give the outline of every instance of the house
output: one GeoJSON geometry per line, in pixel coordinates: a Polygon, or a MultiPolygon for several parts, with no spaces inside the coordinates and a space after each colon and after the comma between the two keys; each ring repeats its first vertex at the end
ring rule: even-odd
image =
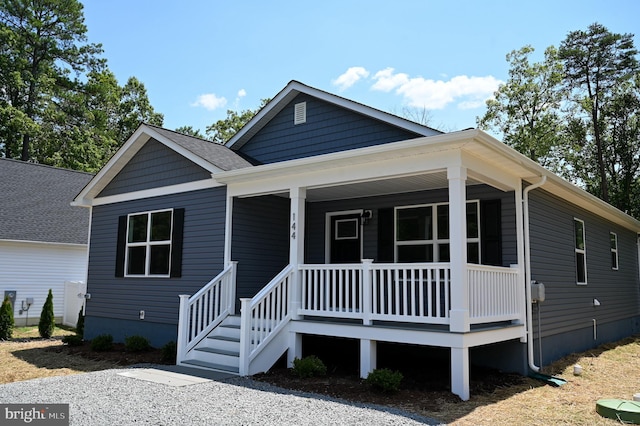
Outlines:
{"type": "Polygon", "coordinates": [[[525,374],[563,355],[640,331],[639,253],[637,244],[640,222],[551,173],[484,132],[472,129],[445,134],[338,96],[292,81],[223,147],[149,125],[142,125],[75,199],[73,204],[90,208],[92,216],[85,337],[109,332],[118,341],[128,335],[143,334],[156,346],[177,339],[179,364],[249,375],[268,370],[285,352],[289,363],[302,354],[303,336],[332,336],[358,342],[360,374],[364,377],[377,365],[378,343],[408,344],[447,349],[450,357],[452,393],[469,399],[469,364],[478,363],[525,374]]]}
{"type": "Polygon", "coordinates": [[[0,296],[10,295],[13,302],[15,325],[37,324],[49,290],[52,290],[56,323],[62,323],[67,316],[67,323],[75,325],[78,313],[77,293],[65,296],[65,286],[77,286],[86,280],[89,216],[88,211],[70,206],[70,201],[92,178],[92,174],[2,158],[0,162],[0,179],[3,199],[0,205],[0,296]],[[65,307],[73,311],[65,314],[65,307]]]}

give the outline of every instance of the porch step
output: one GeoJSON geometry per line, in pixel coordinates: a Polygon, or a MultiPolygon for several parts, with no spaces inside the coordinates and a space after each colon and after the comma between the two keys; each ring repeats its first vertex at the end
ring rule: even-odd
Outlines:
{"type": "Polygon", "coordinates": [[[185,360],[182,360],[182,364],[190,365],[234,374],[239,374],[240,333],[240,317],[233,316],[229,316],[204,339],[195,346],[187,355],[185,360]]]}

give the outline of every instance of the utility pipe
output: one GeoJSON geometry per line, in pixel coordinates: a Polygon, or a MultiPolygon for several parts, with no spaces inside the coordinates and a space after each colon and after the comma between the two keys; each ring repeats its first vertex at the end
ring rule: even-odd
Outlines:
{"type": "Polygon", "coordinates": [[[529,205],[528,194],[531,190],[536,189],[546,184],[547,176],[542,176],[540,181],[525,188],[523,194],[524,235],[525,263],[526,306],[527,328],[528,340],[527,338],[528,354],[528,365],[533,371],[538,372],[541,367],[534,365],[534,347],[532,325],[532,310],[531,287],[530,243],[529,220],[529,205]]]}

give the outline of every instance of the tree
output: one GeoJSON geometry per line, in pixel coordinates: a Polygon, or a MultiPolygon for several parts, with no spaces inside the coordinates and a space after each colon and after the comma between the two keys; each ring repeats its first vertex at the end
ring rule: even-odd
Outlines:
{"type": "Polygon", "coordinates": [[[175,129],[176,132],[186,135],[202,139],[205,139],[205,136],[201,133],[199,129],[195,129],[191,126],[182,126],[175,129]]]}
{"type": "Polygon", "coordinates": [[[46,300],[43,306],[38,326],[40,336],[44,338],[49,338],[52,336],[55,326],[55,322],[52,291],[53,290],[49,289],[48,295],[46,300]]]}
{"type": "Polygon", "coordinates": [[[508,82],[500,85],[493,98],[487,101],[487,111],[483,117],[477,120],[478,126],[484,129],[492,129],[500,131],[504,142],[528,157],[544,166],[561,173],[561,163],[557,158],[557,149],[561,145],[562,121],[560,110],[563,97],[562,84],[562,64],[558,61],[557,50],[552,46],[545,50],[543,63],[529,63],[529,57],[535,50],[530,45],[523,48],[510,52],[506,57],[510,65],[508,82]]]}
{"type": "Polygon", "coordinates": [[[598,191],[597,195],[608,203],[610,199],[604,140],[605,125],[602,120],[604,111],[611,100],[611,94],[614,88],[634,73],[638,69],[637,52],[633,44],[633,34],[613,34],[600,24],[594,23],[588,27],[587,31],[571,31],[560,45],[559,58],[564,62],[565,81],[567,88],[573,91],[573,101],[586,116],[583,122],[589,131],[579,131],[573,134],[588,136],[583,140],[576,140],[583,145],[593,144],[593,147],[588,147],[582,152],[593,153],[596,173],[594,173],[596,180],[590,186],[598,191]]]}
{"type": "Polygon", "coordinates": [[[14,323],[13,306],[8,296],[5,296],[4,300],[0,308],[0,340],[7,340],[11,339],[13,333],[14,323]]]}
{"type": "Polygon", "coordinates": [[[206,133],[210,140],[216,143],[223,144],[227,142],[230,139],[246,124],[271,100],[269,99],[262,99],[260,106],[255,110],[246,110],[239,113],[232,110],[227,110],[227,115],[226,119],[216,121],[216,122],[206,128],[206,133]]]}
{"type": "Polygon", "coordinates": [[[5,155],[7,150],[12,156],[17,154],[12,151],[20,148],[20,158],[24,161],[31,159],[32,140],[38,135],[38,126],[44,111],[55,98],[58,90],[79,85],[77,75],[87,70],[101,67],[105,62],[96,56],[103,52],[100,44],[86,44],[86,28],[82,11],[83,7],[77,0],[0,0],[0,65],[0,94],[4,110],[11,110],[3,115],[15,118],[12,125],[5,121],[1,127],[11,127],[15,133],[11,139],[5,141],[5,155]],[[22,115],[17,114],[14,110],[22,111],[22,115]]]}

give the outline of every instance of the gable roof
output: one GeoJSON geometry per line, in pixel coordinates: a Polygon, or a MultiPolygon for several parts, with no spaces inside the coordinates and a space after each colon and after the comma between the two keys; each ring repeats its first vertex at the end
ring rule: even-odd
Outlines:
{"type": "Polygon", "coordinates": [[[149,124],[143,123],[113,156],[107,163],[75,198],[73,205],[87,205],[84,200],[96,197],[126,165],[133,156],[151,139],[156,140],[196,164],[212,173],[233,170],[253,166],[249,162],[239,155],[226,147],[206,140],[190,136],[149,124]]]}
{"type": "Polygon", "coordinates": [[[246,143],[297,96],[302,93],[369,117],[422,136],[432,136],[444,133],[437,130],[400,117],[330,93],[303,84],[297,81],[292,80],[242,128],[224,145],[237,151],[246,143]]]}
{"type": "Polygon", "coordinates": [[[87,210],[70,206],[70,200],[89,182],[93,175],[88,173],[2,158],[0,162],[0,180],[2,187],[3,200],[0,206],[0,240],[12,240],[78,244],[86,244],[88,236],[89,214],[87,210]]]}

